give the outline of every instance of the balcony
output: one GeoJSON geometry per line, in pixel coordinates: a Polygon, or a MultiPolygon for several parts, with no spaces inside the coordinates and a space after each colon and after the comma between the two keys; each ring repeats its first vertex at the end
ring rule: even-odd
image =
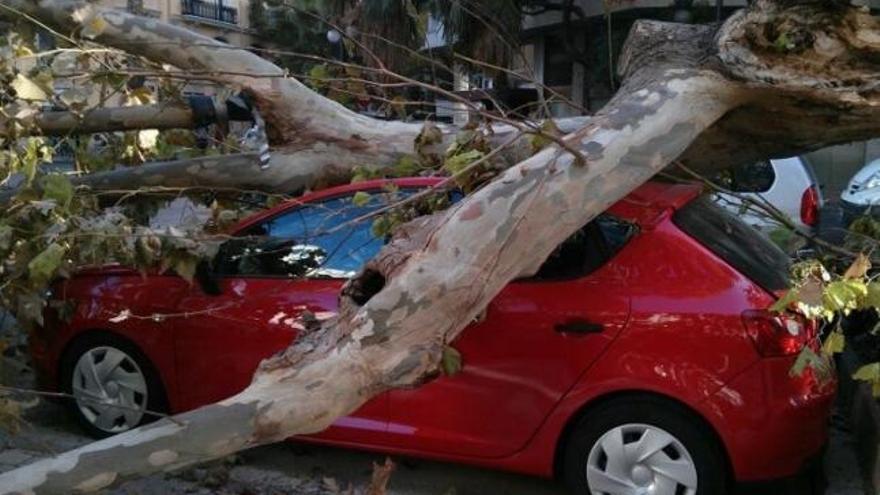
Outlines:
{"type": "Polygon", "coordinates": [[[213,24],[217,23],[227,25],[238,25],[238,9],[233,7],[224,6],[221,0],[214,1],[198,0],[181,0],[181,13],[184,18],[196,21],[206,21],[213,24]]]}

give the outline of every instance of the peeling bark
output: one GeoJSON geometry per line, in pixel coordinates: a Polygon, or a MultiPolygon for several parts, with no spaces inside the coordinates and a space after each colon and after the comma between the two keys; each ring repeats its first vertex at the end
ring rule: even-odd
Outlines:
{"type": "Polygon", "coordinates": [[[689,165],[705,171],[764,159],[790,156],[832,145],[868,139],[880,135],[880,60],[876,57],[880,44],[880,22],[865,9],[838,2],[778,2],[761,0],[753,8],[736,12],[717,34],[719,70],[730,78],[744,83],[753,96],[752,100],[729,114],[694,143],[682,157],[689,165]]]}
{"type": "MultiPolygon", "coordinates": [[[[0,493],[64,493],[95,490],[148,473],[180,468],[290,436],[318,432],[384,390],[419,384],[435,374],[443,351],[509,281],[534,270],[559,243],[620,198],[681,156],[706,163],[744,159],[752,152],[737,153],[737,147],[756,146],[763,152],[792,150],[877,134],[874,60],[880,60],[874,41],[880,38],[877,22],[859,9],[831,3],[779,5],[760,0],[718,28],[639,22],[623,50],[623,87],[607,106],[564,138],[566,147],[552,146],[514,166],[447,211],[414,221],[398,231],[390,243],[342,291],[339,316],[301,337],[288,350],[263,362],[246,391],[219,403],[163,421],[0,475],[0,493]],[[761,125],[776,115],[791,144],[772,142],[780,131],[761,125]],[[774,52],[780,36],[772,31],[789,33],[798,40],[794,47],[774,52]],[[818,125],[803,118],[826,115],[818,125]],[[818,65],[810,61],[818,55],[826,58],[818,65]]],[[[292,156],[309,149],[316,160],[328,152],[351,153],[413,135],[406,125],[378,123],[343,113],[351,127],[332,128],[341,121],[321,112],[333,106],[317,100],[314,122],[308,113],[273,117],[281,134],[303,130],[306,136],[283,141],[292,156]],[[356,140],[348,133],[362,125],[377,127],[356,140]]],[[[148,40],[162,33],[184,47],[185,34],[165,27],[142,34],[142,22],[89,7],[87,13],[109,19],[101,40],[119,46],[129,40],[148,40]]],[[[264,100],[294,98],[285,108],[311,109],[299,87],[247,82],[264,100]]],[[[43,19],[69,24],[69,11],[58,10],[59,2],[43,0],[29,11],[43,19]]],[[[220,48],[204,55],[207,67],[220,48]]],[[[402,145],[384,153],[403,153],[408,145],[402,145]]],[[[188,68],[201,61],[176,60],[188,68]]]]}

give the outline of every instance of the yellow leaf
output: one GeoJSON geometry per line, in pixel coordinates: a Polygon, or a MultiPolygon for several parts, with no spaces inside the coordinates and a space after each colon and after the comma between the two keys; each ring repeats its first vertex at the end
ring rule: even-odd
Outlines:
{"type": "Polygon", "coordinates": [[[11,85],[15,91],[18,98],[29,101],[44,101],[48,99],[48,94],[44,91],[42,87],[30,79],[21,74],[17,74],[11,85]]]}
{"type": "Polygon", "coordinates": [[[142,105],[146,105],[154,102],[154,96],[152,92],[148,87],[143,86],[129,91],[127,103],[133,106],[142,105]]]}
{"type": "Polygon", "coordinates": [[[880,282],[873,282],[867,285],[867,294],[865,298],[864,303],[866,307],[872,307],[880,309],[880,282]]]}
{"type": "Polygon", "coordinates": [[[159,135],[159,131],[155,129],[150,129],[146,130],[139,131],[137,136],[138,144],[141,148],[146,150],[150,150],[155,148],[157,144],[159,135]]]}
{"type": "Polygon", "coordinates": [[[858,279],[864,277],[865,275],[871,267],[871,263],[867,256],[861,253],[860,253],[853,262],[851,266],[847,269],[843,276],[846,279],[858,279]]]}
{"type": "Polygon", "coordinates": [[[845,336],[840,332],[834,330],[828,337],[824,343],[822,348],[824,355],[830,355],[842,352],[845,346],[845,336]]]}
{"type": "Polygon", "coordinates": [[[875,382],[880,381],[880,363],[872,363],[872,364],[861,366],[853,375],[853,379],[865,381],[870,381],[875,382]]]}
{"type": "Polygon", "coordinates": [[[93,39],[102,34],[106,29],[108,25],[102,16],[95,16],[83,23],[82,35],[87,38],[93,39]]]}

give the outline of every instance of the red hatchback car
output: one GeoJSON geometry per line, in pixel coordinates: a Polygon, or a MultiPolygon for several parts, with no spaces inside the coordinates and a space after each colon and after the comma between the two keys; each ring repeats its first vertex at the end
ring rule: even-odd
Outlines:
{"type": "MultiPolygon", "coordinates": [[[[764,480],[794,474],[823,447],[835,384],[818,382],[809,370],[798,377],[789,373],[799,349],[817,341],[815,326],[795,315],[780,316],[766,311],[787,283],[789,257],[741,222],[700,196],[700,187],[649,183],[636,190],[562,244],[533,277],[510,283],[489,306],[486,319],[467,328],[454,344],[463,356],[463,371],[412,390],[395,390],[379,396],[310,441],[454,461],[545,476],[561,475],[577,494],[719,495],[731,481],[764,480]]],[[[73,410],[85,427],[96,435],[107,435],[127,430],[148,419],[147,410],[180,412],[222,399],[244,389],[260,360],[289,345],[296,336],[294,320],[299,311],[334,312],[340,285],[381,248],[383,240],[372,236],[371,221],[350,222],[385,204],[389,182],[403,195],[438,183],[434,178],[366,182],[322,191],[279,206],[240,223],[201,283],[190,284],[175,275],[145,276],[119,266],[85,271],[54,286],[54,297],[74,303],[74,316],[64,324],[51,314],[31,341],[33,356],[45,386],[77,395],[73,410]]]]}

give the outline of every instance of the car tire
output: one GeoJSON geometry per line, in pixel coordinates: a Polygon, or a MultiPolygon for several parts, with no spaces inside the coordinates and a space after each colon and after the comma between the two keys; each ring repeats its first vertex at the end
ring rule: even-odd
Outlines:
{"type": "Polygon", "coordinates": [[[693,413],[672,401],[646,396],[615,400],[598,405],[577,422],[565,446],[563,462],[563,475],[572,495],[615,495],[619,493],[639,493],[639,487],[646,493],[661,495],[723,495],[727,493],[728,479],[725,458],[713,432],[693,413]],[[656,491],[647,491],[653,485],[656,491]]]}
{"type": "Polygon", "coordinates": [[[168,410],[165,392],[154,367],[136,345],[121,337],[107,333],[92,333],[76,339],[64,354],[60,366],[61,390],[75,397],[68,401],[69,409],[87,433],[96,438],[105,438],[156,420],[159,416],[150,413],[165,414],[168,410]]]}

